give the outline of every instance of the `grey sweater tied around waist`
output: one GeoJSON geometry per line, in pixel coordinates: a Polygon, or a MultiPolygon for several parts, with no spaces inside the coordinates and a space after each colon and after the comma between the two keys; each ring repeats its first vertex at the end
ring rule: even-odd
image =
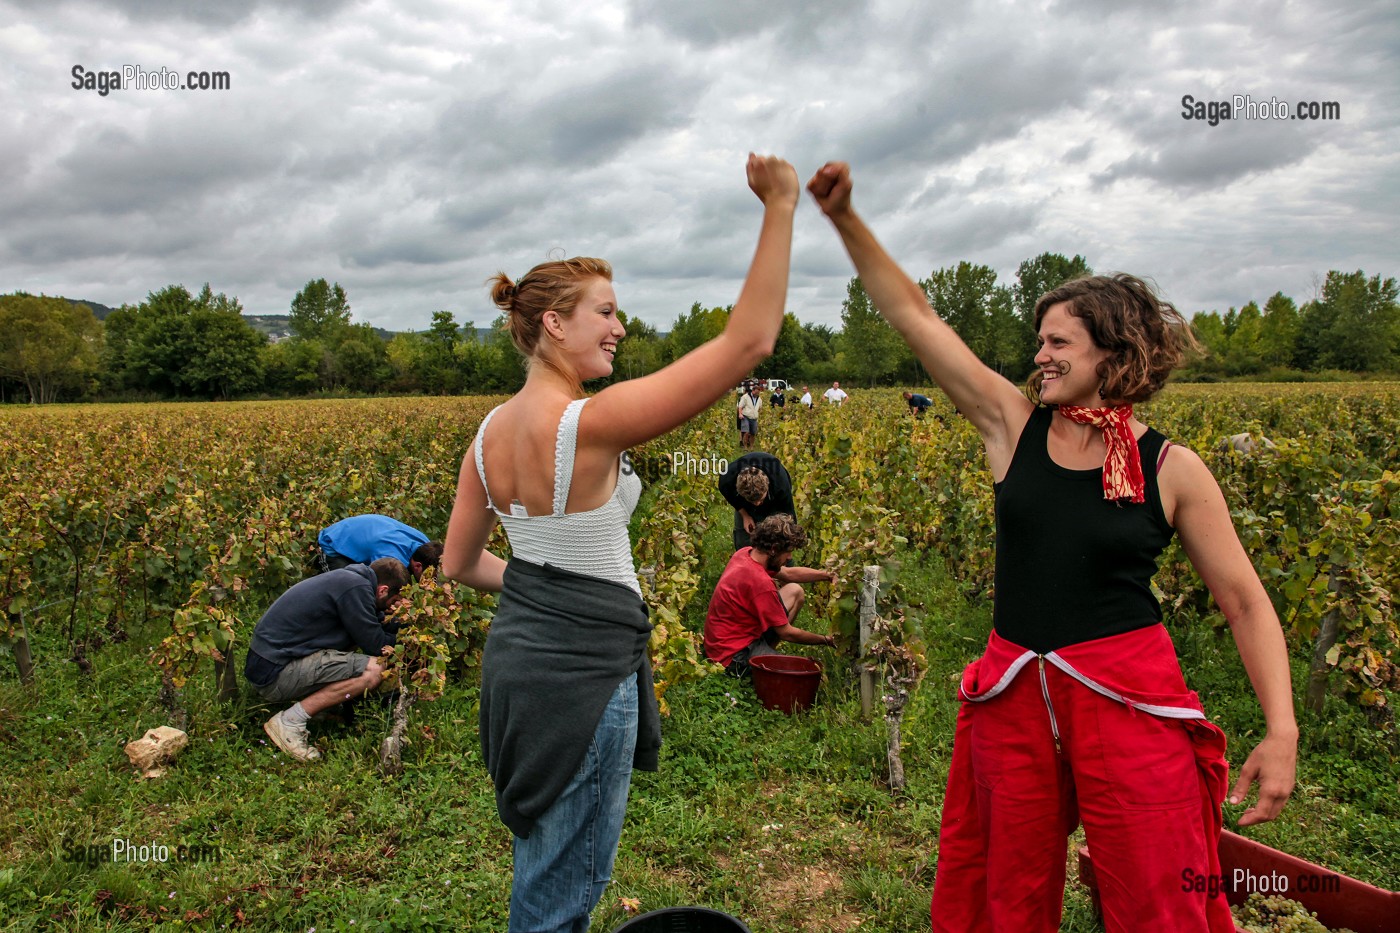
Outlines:
{"type": "Polygon", "coordinates": [[[637,672],[638,732],[633,768],[656,771],[662,736],[647,647],[651,631],[647,607],[633,590],[616,583],[512,558],[505,569],[504,584],[483,654],[480,708],[480,739],[487,768],[494,782],[499,816],[516,837],[528,838],[536,821],[554,802],[580,767],[603,713],[619,683],[637,672]]]}

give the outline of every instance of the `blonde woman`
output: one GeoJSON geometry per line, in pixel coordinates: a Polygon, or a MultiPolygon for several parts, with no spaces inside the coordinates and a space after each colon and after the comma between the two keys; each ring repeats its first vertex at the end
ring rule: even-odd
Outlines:
{"type": "Polygon", "coordinates": [[[610,374],[619,342],[625,337],[608,263],[585,257],[544,263],[514,282],[503,273],[492,279],[492,294],[529,366],[525,387],[484,419],[461,471],[442,560],[447,576],[501,596],[483,657],[480,736],[502,820],[514,834],[514,867],[509,926],[512,933],[581,933],[611,876],[633,767],[655,770],[661,737],[646,648],[651,629],[632,561],[627,525],[641,486],[625,452],[668,431],[710,406],[772,352],[781,324],[788,278],[793,216],[800,187],[792,166],[778,158],[749,155],[748,184],[765,206],[758,244],[744,285],[723,333],[655,374],[610,386],[588,399],[580,384],[610,374]],[[513,554],[509,564],[484,549],[497,520],[504,524],[513,554]]]}

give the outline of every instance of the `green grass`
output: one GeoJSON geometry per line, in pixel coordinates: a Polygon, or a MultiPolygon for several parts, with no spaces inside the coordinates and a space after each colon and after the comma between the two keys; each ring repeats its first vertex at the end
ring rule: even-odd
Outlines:
{"type": "MultiPolygon", "coordinates": [[[[4,835],[0,846],[0,929],[129,930],[169,927],[305,930],[505,930],[510,876],[510,836],[496,818],[492,790],[477,747],[475,682],[453,683],[442,700],[414,708],[404,774],[394,779],[379,774],[376,750],[389,722],[382,704],[366,702],[352,725],[313,725],[327,758],[317,765],[300,765],[270,748],[260,728],[269,711],[246,700],[223,708],[213,702],[207,676],[188,690],[190,746],[162,779],[136,781],[122,746],[166,718],[157,701],[158,676],[134,643],[109,647],[93,656],[94,674],[82,676],[40,632],[34,649],[41,673],[34,687],[21,687],[8,666],[0,679],[4,835]],[[74,846],[110,847],[114,838],[141,844],[217,846],[222,860],[202,864],[74,863],[74,846]]],[[[964,598],[955,582],[910,554],[901,579],[920,600],[931,665],[905,719],[907,789],[896,797],[885,786],[885,725],[862,720],[851,677],[826,649],[801,649],[826,662],[828,675],[812,711],[792,718],[760,708],[749,687],[720,676],[672,688],[660,772],[636,774],[613,883],[595,915],[595,930],[609,931],[627,919],[619,898],[636,898],[645,910],[678,904],[706,905],[738,915],[757,933],[855,930],[894,933],[927,928],[943,785],[950,757],[957,674],[983,648],[990,607],[964,598]]],[[[1246,831],[1252,837],[1385,888],[1400,886],[1400,769],[1389,744],[1340,701],[1322,722],[1305,721],[1298,791],[1279,822],[1246,831]]],[[[1238,764],[1261,727],[1257,707],[1229,638],[1200,622],[1173,631],[1190,681],[1231,738],[1230,759],[1238,764]]],[[[689,618],[699,625],[709,589],[728,555],[729,515],[717,507],[704,534],[705,579],[689,618]]],[[[1098,930],[1083,889],[1071,882],[1066,893],[1064,931],[1098,930]]]]}

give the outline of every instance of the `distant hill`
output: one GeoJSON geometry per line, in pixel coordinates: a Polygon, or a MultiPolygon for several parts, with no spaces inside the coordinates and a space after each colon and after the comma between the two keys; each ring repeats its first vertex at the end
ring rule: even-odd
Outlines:
{"type": "Polygon", "coordinates": [[[85,306],[89,308],[98,320],[103,320],[116,309],[92,301],[84,300],[66,299],[72,304],[85,306]]]}
{"type": "Polygon", "coordinates": [[[273,339],[284,339],[291,336],[290,316],[285,314],[261,315],[245,314],[243,316],[246,321],[262,334],[273,339]]]}

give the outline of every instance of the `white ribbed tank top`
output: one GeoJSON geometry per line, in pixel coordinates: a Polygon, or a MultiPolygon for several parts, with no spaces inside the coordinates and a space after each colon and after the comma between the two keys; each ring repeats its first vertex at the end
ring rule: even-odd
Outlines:
{"type": "Polygon", "coordinates": [[[552,515],[530,516],[518,502],[506,513],[494,506],[486,479],[481,439],[498,408],[491,411],[481,423],[474,441],[475,460],[489,507],[495,511],[505,529],[513,556],[540,566],[549,565],[624,585],[641,595],[628,535],[628,523],[640,497],[641,482],[623,454],[613,495],[601,507],[583,512],[565,514],[573,474],[579,418],[586,399],[571,401],[561,417],[556,435],[555,474],[552,515]]]}

